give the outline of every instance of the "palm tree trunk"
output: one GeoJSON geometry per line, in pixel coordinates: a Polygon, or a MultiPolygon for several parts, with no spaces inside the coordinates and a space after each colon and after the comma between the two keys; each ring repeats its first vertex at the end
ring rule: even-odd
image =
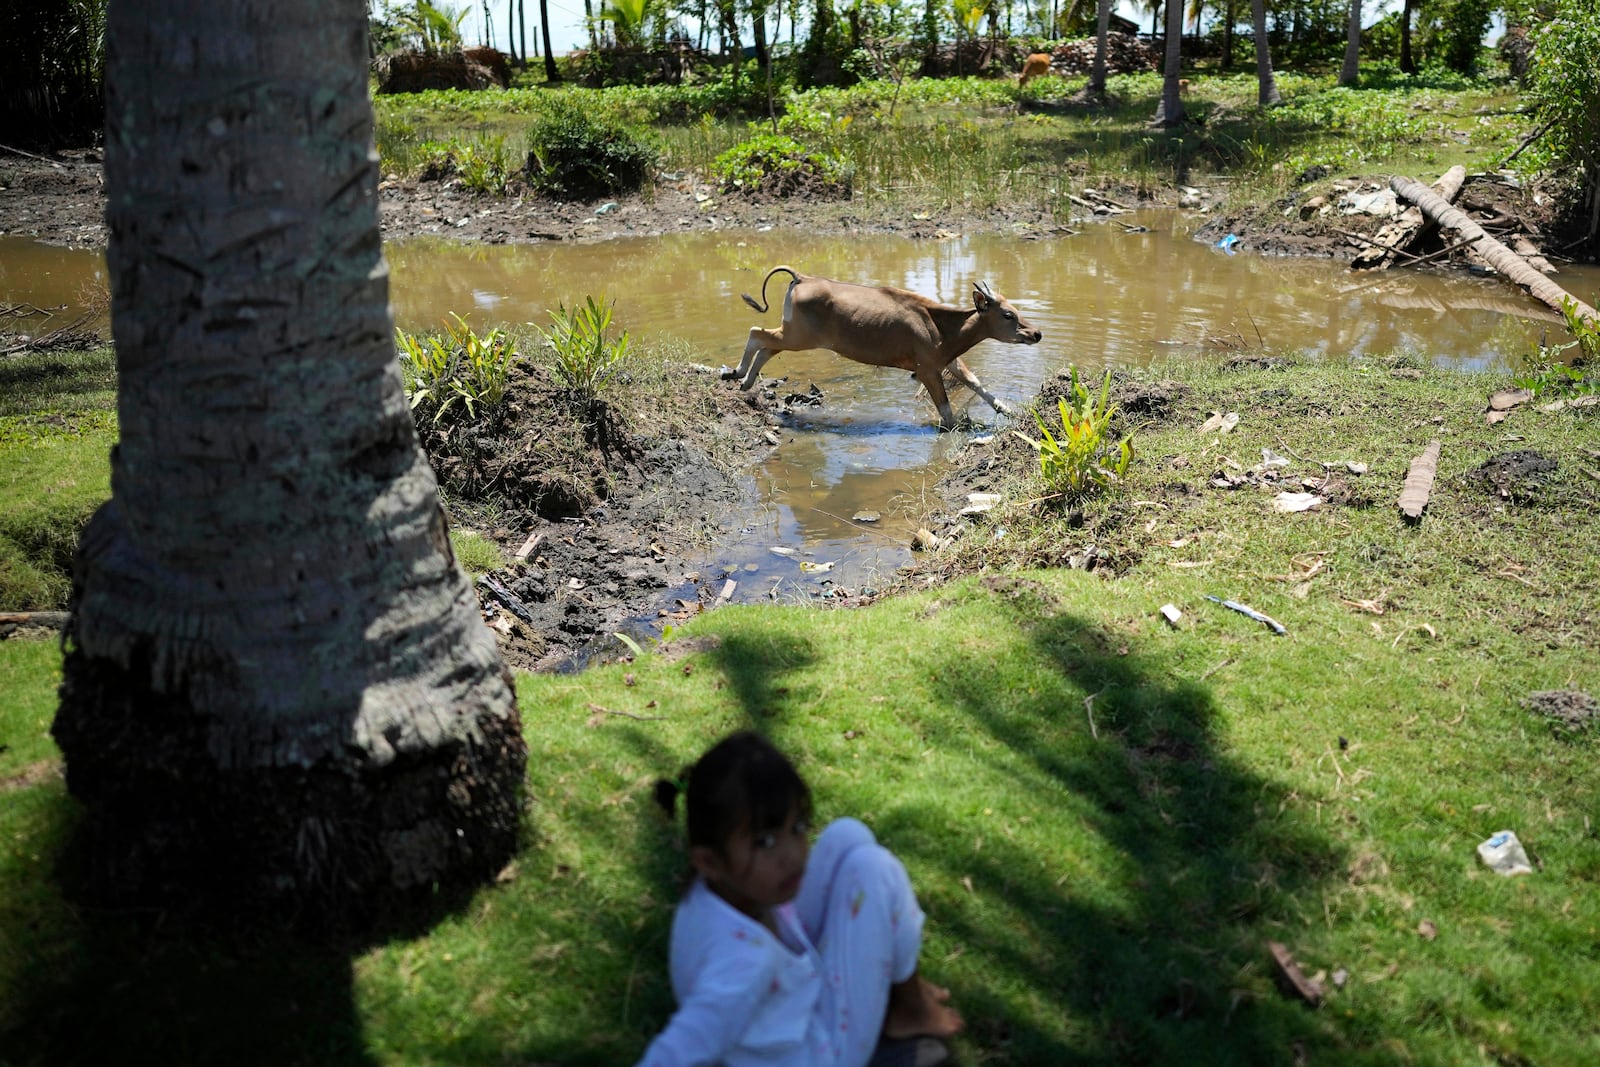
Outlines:
{"type": "Polygon", "coordinates": [[[1281,103],[1281,98],[1275,79],[1266,27],[1265,0],[1251,0],[1253,33],[1258,77],[1258,104],[1262,107],[1272,107],[1281,103]]]}
{"type": "Polygon", "coordinates": [[[1089,88],[1091,93],[1095,98],[1104,100],[1106,92],[1107,60],[1109,21],[1113,0],[1099,0],[1097,14],[1096,49],[1089,88]]]}
{"type": "Polygon", "coordinates": [[[1347,31],[1347,44],[1338,84],[1342,86],[1355,86],[1359,79],[1359,52],[1360,48],[1362,0],[1350,0],[1349,15],[1347,31]]]}
{"type": "Polygon", "coordinates": [[[1228,71],[1232,69],[1232,56],[1234,41],[1234,27],[1237,15],[1236,8],[1236,0],[1226,0],[1224,7],[1224,20],[1222,50],[1221,70],[1228,71]]]}
{"type": "Polygon", "coordinates": [[[518,36],[519,45],[518,50],[518,63],[519,69],[525,69],[527,65],[528,53],[528,47],[525,4],[525,0],[517,0],[518,36]]]}
{"type": "Polygon", "coordinates": [[[1417,68],[1412,49],[1412,27],[1416,0],[1404,0],[1400,30],[1400,67],[1403,73],[1416,74],[1417,68]]]}
{"type": "Polygon", "coordinates": [[[525,749],[509,677],[450,548],[433,474],[418,445],[396,364],[376,201],[377,172],[360,0],[216,3],[211,0],[112,0],[108,22],[105,174],[120,440],[112,455],[113,495],[85,528],[75,561],[74,608],[54,733],[66,760],[68,788],[82,803],[88,891],[105,899],[321,908],[352,920],[370,912],[372,898],[492,876],[516,847],[525,749]]]}
{"type": "Polygon", "coordinates": [[[551,40],[549,11],[548,0],[539,0],[539,5],[544,52],[544,63],[546,79],[548,83],[555,83],[561,80],[559,72],[555,62],[551,40]]]}
{"type": "Polygon", "coordinates": [[[1168,127],[1181,123],[1184,119],[1184,111],[1180,96],[1181,54],[1183,7],[1183,0],[1167,0],[1166,33],[1163,92],[1153,121],[1154,125],[1168,127]]]}

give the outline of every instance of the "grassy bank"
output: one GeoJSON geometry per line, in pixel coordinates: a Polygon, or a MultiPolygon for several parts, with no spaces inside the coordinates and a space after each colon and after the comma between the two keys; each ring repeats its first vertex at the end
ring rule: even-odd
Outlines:
{"type": "Polygon", "coordinates": [[[891,209],[986,212],[1011,207],[1070,214],[1068,195],[1087,185],[1150,192],[1227,176],[1229,202],[1246,203],[1283,194],[1311,167],[1326,166],[1335,174],[1438,173],[1459,162],[1473,171],[1492,169],[1530,129],[1513,84],[1443,74],[1410,78],[1373,66],[1356,89],[1337,87],[1333,75],[1279,74],[1284,107],[1257,109],[1254,75],[1195,75],[1184,104],[1195,123],[1164,131],[1149,128],[1162,84],[1156,73],[1110,77],[1106,106],[1075,101],[1086,80],[1046,77],[1018,90],[1013,81],[970,78],[881,82],[783,95],[775,101],[783,116],[775,121],[729,117],[729,102],[713,88],[518,89],[500,93],[435,92],[377,97],[378,145],[386,172],[416,175],[441,145],[467,146],[473,161],[469,177],[488,186],[525,163],[534,118],[565,101],[580,101],[586,112],[625,124],[660,148],[663,171],[708,175],[719,154],[759,133],[780,129],[813,150],[837,152],[851,171],[854,202],[891,209]]]}
{"type": "Polygon", "coordinates": [[[160,1049],[164,1062],[617,1064],[629,1062],[670,1011],[665,945],[682,853],[648,792],[723,731],[754,724],[793,753],[816,791],[820,816],[861,815],[907,861],[930,918],[925,969],[952,989],[971,1026],[961,1045],[964,1063],[1590,1064],[1600,1058],[1599,731],[1561,731],[1526,702],[1535,691],[1600,688],[1593,606],[1600,597],[1600,533],[1593,521],[1600,429],[1592,409],[1521,410],[1494,427],[1481,414],[1494,382],[1406,360],[1178,366],[1120,383],[1139,454],[1126,485],[1076,514],[1037,500],[1029,450],[1000,436],[989,485],[1007,500],[926,562],[918,580],[970,573],[851,613],[760,606],[718,609],[673,635],[668,653],[570,676],[521,676],[518,688],[530,744],[528,845],[500,882],[436,923],[374,944],[337,946],[204,936],[149,917],[82,912],[60,896],[52,875],[73,817],[47,735],[58,657],[50,642],[0,642],[0,1049],[15,1064],[77,1062],[106,1047],[160,1049]],[[1393,503],[1410,459],[1435,437],[1444,444],[1432,501],[1420,525],[1400,520],[1393,503]],[[1516,830],[1534,860],[1534,873],[1502,879],[1481,864],[1474,847],[1498,829],[1516,830]],[[1314,1010],[1279,989],[1267,943],[1282,943],[1326,994],[1314,1010]],[[1516,449],[1554,457],[1556,470],[1532,481],[1480,481],[1484,462],[1516,449]],[[1322,505],[1300,515],[1273,511],[1272,496],[1333,474],[1322,505]],[[1235,598],[1282,621],[1284,637],[1204,598],[1235,598]],[[1289,459],[1279,484],[1248,476],[1266,448],[1289,459]],[[1210,411],[1240,413],[1230,434],[1196,431],[1210,411]],[[1169,602],[1184,613],[1173,628],[1157,612],[1169,602]],[[1093,542],[1100,565],[1074,570],[1093,542]]]}

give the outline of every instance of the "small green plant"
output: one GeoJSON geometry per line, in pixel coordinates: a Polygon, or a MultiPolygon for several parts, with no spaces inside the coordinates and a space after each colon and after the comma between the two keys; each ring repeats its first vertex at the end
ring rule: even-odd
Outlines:
{"type": "Polygon", "coordinates": [[[740,143],[719,155],[713,163],[712,174],[725,192],[742,191],[778,196],[802,194],[813,196],[849,196],[851,186],[850,171],[842,156],[834,152],[808,150],[791,137],[781,134],[762,134],[740,143]]]}
{"type": "Polygon", "coordinates": [[[623,125],[596,117],[569,102],[560,101],[534,125],[529,134],[528,175],[537,190],[553,196],[576,199],[637,189],[644,185],[658,159],[656,150],[623,125]]]}
{"type": "Polygon", "coordinates": [[[1572,340],[1557,345],[1540,345],[1528,359],[1528,373],[1514,379],[1515,383],[1539,396],[1547,395],[1570,396],[1600,393],[1600,375],[1594,374],[1591,365],[1600,359],[1600,326],[1578,314],[1576,302],[1568,298],[1563,300],[1562,311],[1572,340]],[[1575,347],[1578,352],[1568,361],[1566,354],[1575,347]]]}
{"type": "Polygon", "coordinates": [[[436,424],[459,403],[469,419],[477,419],[480,410],[498,406],[503,400],[510,369],[518,355],[515,344],[502,329],[496,328],[477,335],[459,315],[453,313],[443,335],[416,335],[397,329],[396,334],[404,387],[414,411],[430,411],[436,424]]]}
{"type": "Polygon", "coordinates": [[[462,569],[470,576],[475,577],[499,569],[505,565],[505,558],[500,546],[480,533],[468,530],[451,529],[450,536],[453,552],[462,569]]]}
{"type": "Polygon", "coordinates": [[[554,323],[550,329],[536,327],[554,354],[553,372],[559,382],[582,404],[590,404],[616,375],[630,354],[630,336],[625,330],[615,339],[606,336],[612,321],[613,302],[598,304],[592,296],[586,296],[585,304],[568,311],[563,304],[550,314],[554,323]]]}
{"type": "Polygon", "coordinates": [[[1117,407],[1109,401],[1111,373],[1107,371],[1098,397],[1080,382],[1075,365],[1072,369],[1069,395],[1058,398],[1060,433],[1059,438],[1036,409],[1032,412],[1041,435],[1037,440],[1023,436],[1038,452],[1042,479],[1049,490],[1070,501],[1099,492],[1124,477],[1133,456],[1132,437],[1126,437],[1116,444],[1111,444],[1109,428],[1117,407]]]}

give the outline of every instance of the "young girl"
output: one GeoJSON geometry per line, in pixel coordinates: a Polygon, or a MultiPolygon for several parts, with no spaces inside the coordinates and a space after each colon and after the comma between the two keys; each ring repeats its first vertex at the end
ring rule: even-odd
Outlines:
{"type": "MultiPolygon", "coordinates": [[[[741,731],[708,750],[686,775],[688,840],[695,878],[676,910],[670,944],[670,973],[679,1009],[646,1051],[639,1067],[782,1065],[786,1067],[860,1067],[892,1063],[930,1067],[948,1056],[940,1039],[960,1031],[963,1020],[947,1003],[948,992],[922,979],[917,970],[923,919],[904,868],[857,819],[839,819],[821,831],[813,851],[809,840],[810,792],[786,757],[756,733],[741,731]]],[[[656,796],[672,814],[679,787],[661,781],[656,796]]]]}

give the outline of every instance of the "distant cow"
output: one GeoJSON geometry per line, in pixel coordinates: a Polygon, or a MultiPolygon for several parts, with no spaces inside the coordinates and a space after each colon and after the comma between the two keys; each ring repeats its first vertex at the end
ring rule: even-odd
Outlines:
{"type": "Polygon", "coordinates": [[[1024,86],[1035,77],[1040,77],[1051,73],[1051,67],[1052,55],[1045,53],[1034,53],[1026,57],[1023,68],[1018,77],[1018,88],[1024,86]]]}
{"type": "Polygon", "coordinates": [[[743,377],[739,388],[749,390],[763,367],[776,352],[826,349],[863,364],[909,370],[923,386],[939,411],[942,429],[952,429],[956,422],[942,378],[946,368],[1002,415],[1009,409],[987,391],[959,357],[980,342],[990,338],[1004,343],[1037,344],[1042,332],[1024,322],[1015,308],[981,281],[974,284],[972,310],[944,304],[904,289],[860,285],[804,275],[787,266],[776,266],[764,278],[760,303],[746,293],[742,299],[758,312],[769,311],[765,288],[773,275],[786,272],[794,278],[786,290],[779,329],[752,328],[740,365],[729,377],[743,377]]]}

